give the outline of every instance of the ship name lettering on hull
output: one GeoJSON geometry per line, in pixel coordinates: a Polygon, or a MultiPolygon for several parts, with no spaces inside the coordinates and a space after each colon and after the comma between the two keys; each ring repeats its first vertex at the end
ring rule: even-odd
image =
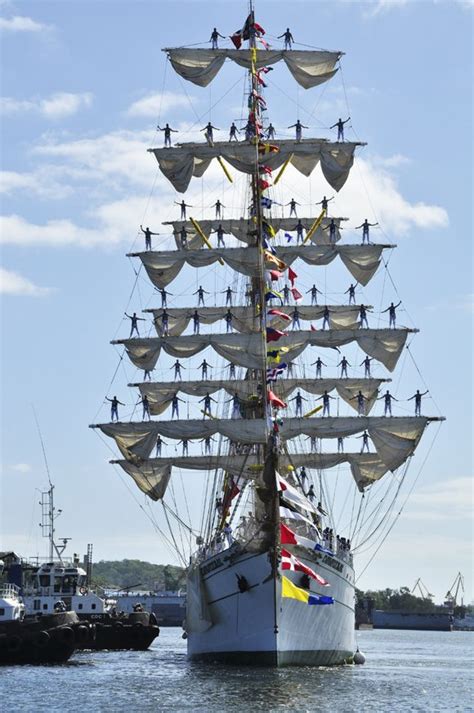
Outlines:
{"type": "Polygon", "coordinates": [[[343,565],[330,557],[327,554],[323,559],[323,563],[338,571],[338,572],[342,572],[343,570],[343,565]]]}

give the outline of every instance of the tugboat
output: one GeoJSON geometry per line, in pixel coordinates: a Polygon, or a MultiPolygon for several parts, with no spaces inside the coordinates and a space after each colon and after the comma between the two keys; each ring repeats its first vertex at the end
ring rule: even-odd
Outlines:
{"type": "Polygon", "coordinates": [[[135,605],[134,611],[130,613],[117,612],[116,600],[103,598],[89,588],[87,572],[75,561],[71,563],[62,560],[58,562],[48,562],[26,572],[24,591],[24,599],[26,610],[29,614],[51,611],[59,599],[68,611],[74,611],[80,619],[94,623],[96,631],[95,641],[86,641],[80,648],[98,650],[105,649],[123,649],[146,650],[159,634],[159,629],[155,615],[143,610],[140,604],[135,605]]]}
{"type": "Polygon", "coordinates": [[[55,520],[60,512],[54,509],[54,485],[50,482],[50,489],[41,493],[42,517],[41,527],[44,536],[49,538],[49,555],[48,562],[34,565],[23,562],[20,558],[13,556],[13,560],[7,568],[11,575],[10,580],[21,590],[26,616],[45,617],[61,609],[68,613],[74,613],[77,621],[90,622],[94,625],[96,634],[94,638],[86,637],[77,642],[77,648],[98,650],[107,649],[118,650],[122,649],[147,650],[159,633],[156,616],[137,605],[132,613],[117,612],[116,601],[102,597],[91,589],[90,584],[92,561],[92,546],[89,546],[87,572],[79,565],[79,559],[76,555],[72,560],[63,556],[69,538],[62,538],[62,544],[55,543],[55,520]]]}
{"type": "Polygon", "coordinates": [[[59,611],[46,615],[31,617],[25,616],[25,606],[21,598],[19,587],[13,584],[4,584],[0,589],[0,664],[26,664],[65,663],[80,646],[89,647],[95,637],[95,626],[87,622],[81,622],[75,612],[59,611]]]}

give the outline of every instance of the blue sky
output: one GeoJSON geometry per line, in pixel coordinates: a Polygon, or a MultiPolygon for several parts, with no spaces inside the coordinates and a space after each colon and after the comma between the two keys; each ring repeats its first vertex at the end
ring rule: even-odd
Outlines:
{"type": "MultiPolygon", "coordinates": [[[[241,26],[246,13],[245,2],[68,2],[1,2],[0,11],[2,52],[1,103],[2,173],[2,268],[0,284],[2,303],[2,469],[1,546],[32,555],[46,551],[39,533],[38,489],[46,482],[31,404],[37,409],[59,502],[64,511],[57,534],[73,537],[73,550],[83,552],[88,542],[94,542],[96,558],[136,557],[158,562],[172,561],[152,527],[142,497],[107,462],[112,453],[86,426],[109,416],[103,398],[114,393],[127,403],[123,416],[131,414],[135,396],[125,385],[137,377],[124,359],[110,388],[119,357],[108,340],[129,335],[123,312],[158,305],[151,286],[141,274],[134,289],[136,265],[124,254],[143,245],[140,222],[159,232],[161,221],[177,218],[176,195],[145,150],[163,142],[154,130],[158,119],[178,128],[180,140],[191,140],[209,119],[222,130],[243,116],[244,73],[227,63],[209,89],[200,89],[179,79],[166,64],[162,46],[206,44],[213,26],[226,36],[241,26]]],[[[402,400],[427,384],[426,411],[448,417],[424,465],[436,427],[430,426],[412,466],[410,488],[422,468],[401,518],[359,584],[364,587],[411,585],[420,576],[440,599],[460,569],[468,577],[472,569],[471,531],[472,479],[472,230],[470,205],[472,200],[472,3],[464,2],[383,0],[371,2],[261,2],[257,4],[257,20],[265,27],[272,45],[289,24],[297,43],[345,51],[341,72],[323,88],[299,90],[283,65],[271,74],[268,91],[269,115],[280,136],[290,135],[286,127],[299,116],[310,128],[307,135],[333,136],[328,127],[341,115],[352,115],[347,138],[367,141],[347,183],[334,202],[335,213],[350,218],[345,238],[354,240],[353,228],[366,217],[382,226],[373,238],[398,244],[390,259],[390,278],[382,269],[362,294],[378,310],[401,298],[400,323],[422,329],[410,347],[421,377],[408,354],[401,359],[390,390],[402,400]]],[[[198,218],[211,215],[209,207],[220,196],[229,216],[238,216],[246,184],[239,176],[231,188],[216,167],[204,179],[192,182],[189,197],[198,218]]],[[[175,294],[175,305],[188,306],[190,294],[201,281],[217,292],[229,284],[230,274],[211,270],[183,274],[168,289],[175,294]]],[[[329,190],[316,170],[310,182],[289,169],[281,189],[283,198],[295,197],[306,209],[329,190]]],[[[338,300],[351,279],[341,266],[331,265],[317,275],[307,267],[300,270],[301,284],[308,289],[316,278],[332,298],[338,300]]],[[[191,498],[202,492],[185,475],[182,480],[191,498]]],[[[355,349],[346,355],[353,364],[363,360],[355,349]]],[[[409,413],[410,404],[399,402],[397,414],[409,413]]],[[[165,360],[160,378],[170,378],[169,363],[165,360]]],[[[159,247],[170,246],[165,235],[159,247]]]]}

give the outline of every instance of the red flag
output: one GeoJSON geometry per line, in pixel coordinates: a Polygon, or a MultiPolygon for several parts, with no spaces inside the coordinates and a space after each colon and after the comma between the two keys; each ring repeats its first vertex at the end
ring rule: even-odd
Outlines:
{"type": "Polygon", "coordinates": [[[280,534],[281,544],[291,544],[295,545],[299,544],[296,536],[291,529],[286,526],[285,524],[281,523],[280,526],[280,534]]]}
{"type": "Polygon", "coordinates": [[[279,279],[283,276],[283,273],[276,270],[270,270],[269,273],[272,281],[275,281],[279,279]]]}
{"type": "Polygon", "coordinates": [[[267,174],[270,175],[272,174],[272,170],[269,166],[263,165],[262,164],[259,168],[259,171],[267,174]]]}
{"type": "Polygon", "coordinates": [[[315,572],[311,568],[307,566],[286,550],[282,549],[281,553],[282,557],[281,566],[283,570],[299,571],[304,573],[318,582],[321,586],[329,586],[329,582],[315,572]]]}
{"type": "Polygon", "coordinates": [[[267,327],[266,330],[266,338],[267,342],[278,341],[281,337],[286,336],[287,336],[287,333],[281,331],[273,328],[271,327],[267,327]]]}
{"type": "Polygon", "coordinates": [[[233,480],[231,480],[228,487],[223,499],[222,507],[224,514],[228,510],[234,497],[235,497],[239,494],[240,490],[237,486],[233,480]]]}
{"type": "Polygon", "coordinates": [[[291,290],[293,297],[296,302],[300,301],[303,297],[303,296],[299,291],[297,288],[293,287],[291,290]]]}
{"type": "Polygon", "coordinates": [[[267,396],[269,401],[274,407],[279,408],[286,408],[287,404],[278,397],[269,389],[267,392],[267,396]]]}
{"type": "Polygon", "coordinates": [[[291,321],[291,317],[287,314],[286,313],[276,309],[271,309],[268,311],[268,315],[273,315],[281,318],[287,321],[291,321]]]}
{"type": "Polygon", "coordinates": [[[271,186],[271,184],[267,181],[263,179],[260,179],[259,183],[260,187],[261,190],[265,190],[271,186]]]}
{"type": "Polygon", "coordinates": [[[296,273],[293,271],[291,267],[289,267],[288,272],[288,277],[292,286],[293,287],[294,287],[294,283],[296,278],[298,277],[296,273]]]}
{"type": "Polygon", "coordinates": [[[312,323],[311,326],[311,331],[312,331],[316,332],[317,330],[313,325],[312,323]]]}
{"type": "Polygon", "coordinates": [[[255,30],[262,35],[265,35],[265,31],[261,25],[255,22],[253,24],[255,30]]]}

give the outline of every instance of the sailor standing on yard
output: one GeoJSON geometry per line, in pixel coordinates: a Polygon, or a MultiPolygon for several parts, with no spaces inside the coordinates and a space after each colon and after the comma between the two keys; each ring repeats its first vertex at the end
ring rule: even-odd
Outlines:
{"type": "Polygon", "coordinates": [[[365,448],[368,454],[370,452],[369,443],[369,435],[367,431],[364,431],[362,435],[357,438],[362,438],[362,445],[360,453],[363,453],[365,448]]]}
{"type": "Polygon", "coordinates": [[[167,122],[164,128],[161,128],[158,124],[156,129],[164,132],[164,143],[165,147],[171,147],[171,132],[176,133],[178,133],[178,131],[171,128],[167,122]]]}
{"type": "Polygon", "coordinates": [[[105,399],[111,403],[111,421],[114,422],[114,416],[116,421],[118,421],[119,420],[118,415],[118,404],[126,406],[125,405],[124,403],[120,402],[116,396],[115,396],[111,399],[107,397],[105,399]]]}
{"type": "Polygon", "coordinates": [[[236,292],[229,286],[225,289],[221,293],[226,295],[226,306],[232,306],[232,294],[236,292]]]}
{"type": "Polygon", "coordinates": [[[212,416],[211,411],[211,402],[217,403],[217,401],[208,393],[200,400],[200,404],[202,401],[203,405],[203,409],[204,413],[203,417],[204,419],[206,415],[211,416],[212,416]]]}
{"type": "Polygon", "coordinates": [[[296,396],[290,399],[289,401],[296,401],[295,408],[296,417],[302,417],[302,409],[303,401],[307,401],[307,399],[303,397],[302,396],[300,391],[298,389],[296,396]]]}
{"type": "Polygon", "coordinates": [[[419,390],[417,390],[415,394],[407,400],[415,399],[415,416],[421,416],[421,398],[430,392],[428,390],[421,394],[419,390]]]}
{"type": "Polygon", "coordinates": [[[178,380],[182,381],[181,369],[183,368],[178,359],[176,361],[170,369],[174,369],[175,373],[175,380],[180,379],[178,380]]]}
{"type": "Polygon", "coordinates": [[[205,305],[204,300],[204,294],[210,294],[210,293],[203,289],[204,288],[200,285],[197,291],[192,294],[197,295],[198,295],[198,306],[202,305],[203,306],[205,305]]]}
{"type": "Polygon", "coordinates": [[[163,288],[159,289],[155,288],[160,293],[161,299],[161,304],[162,308],[166,308],[167,306],[167,296],[173,296],[173,293],[171,293],[167,291],[163,288]]]}
{"type": "Polygon", "coordinates": [[[211,122],[209,121],[207,125],[199,131],[204,131],[206,140],[210,143],[213,143],[213,130],[219,131],[219,129],[218,128],[213,126],[211,122]]]}
{"type": "Polygon", "coordinates": [[[363,394],[361,390],[359,390],[359,392],[353,397],[349,400],[355,400],[357,401],[357,405],[358,415],[361,416],[365,416],[366,414],[366,398],[363,394]]]}
{"type": "Polygon", "coordinates": [[[211,47],[212,50],[218,49],[218,39],[219,37],[225,40],[225,36],[221,35],[217,30],[216,27],[214,27],[210,37],[211,47]]]}
{"type": "Polygon", "coordinates": [[[214,205],[214,206],[216,210],[215,215],[216,219],[221,219],[222,215],[222,208],[223,208],[227,207],[221,203],[219,199],[218,199],[214,205]]]}
{"type": "Polygon", "coordinates": [[[228,333],[233,331],[232,325],[233,315],[229,308],[226,313],[224,317],[224,318],[226,322],[226,332],[228,333]]]}
{"type": "Polygon", "coordinates": [[[323,210],[327,212],[328,208],[328,203],[333,200],[334,200],[334,196],[329,199],[326,198],[326,196],[323,196],[323,199],[319,202],[318,202],[314,205],[321,205],[322,209],[323,210]]]}
{"type": "Polygon", "coordinates": [[[361,303],[359,311],[360,324],[361,328],[365,325],[365,328],[369,328],[367,317],[367,309],[365,305],[361,303]]]}
{"type": "Polygon", "coordinates": [[[293,198],[292,198],[289,203],[285,204],[286,206],[290,206],[290,210],[289,217],[291,217],[294,213],[295,217],[297,217],[297,213],[296,208],[297,205],[301,205],[293,198]]]}
{"type": "Polygon", "coordinates": [[[311,293],[311,305],[317,305],[317,297],[318,293],[323,294],[316,286],[317,285],[313,284],[312,288],[306,292],[306,294],[311,293]]]}
{"type": "Polygon", "coordinates": [[[233,140],[238,141],[237,135],[235,134],[240,133],[240,132],[235,123],[236,122],[232,122],[229,132],[229,141],[233,140]]]}
{"type": "Polygon", "coordinates": [[[347,367],[351,366],[345,356],[343,356],[341,361],[338,364],[338,366],[341,366],[341,378],[348,378],[347,367]]]}
{"type": "Polygon", "coordinates": [[[145,237],[145,248],[148,252],[148,250],[152,250],[151,240],[151,236],[154,235],[159,235],[159,233],[153,232],[147,226],[144,230],[142,225],[140,225],[140,230],[144,233],[145,237]]]}
{"type": "Polygon", "coordinates": [[[349,287],[345,292],[344,294],[349,294],[349,300],[348,304],[351,305],[351,304],[355,304],[356,299],[355,292],[355,287],[356,287],[352,282],[349,287]]]}
{"type": "Polygon", "coordinates": [[[368,357],[367,355],[363,361],[364,362],[361,362],[360,366],[364,365],[365,369],[365,378],[371,378],[371,374],[370,367],[372,359],[373,358],[368,357]]]}
{"type": "Polygon", "coordinates": [[[156,448],[155,453],[156,457],[160,457],[161,455],[162,449],[162,445],[168,445],[167,442],[163,441],[160,435],[157,436],[155,450],[156,448]]]}
{"type": "Polygon", "coordinates": [[[324,391],[323,395],[317,399],[315,400],[317,401],[322,399],[323,401],[323,411],[322,416],[324,417],[325,415],[330,416],[330,400],[334,400],[334,397],[330,396],[327,391],[324,391]]]}
{"type": "Polygon", "coordinates": [[[195,310],[192,317],[193,319],[193,334],[199,334],[200,326],[200,318],[197,310],[195,310]]]}
{"type": "Polygon", "coordinates": [[[285,284],[282,290],[283,297],[283,301],[284,305],[289,305],[290,289],[288,286],[288,284],[285,284]]]}
{"type": "Polygon", "coordinates": [[[184,403],[184,400],[180,398],[175,394],[172,399],[172,412],[171,416],[172,420],[175,416],[179,419],[179,403],[180,401],[184,403]]]}
{"type": "Polygon", "coordinates": [[[294,42],[294,39],[291,32],[289,28],[287,28],[285,32],[281,35],[277,37],[280,38],[284,38],[285,51],[286,50],[291,50],[292,48],[292,42],[294,42]]]}
{"type": "Polygon", "coordinates": [[[390,394],[389,390],[387,390],[385,394],[384,394],[376,400],[384,400],[384,416],[388,415],[392,418],[392,400],[399,401],[394,396],[390,394]]]}
{"type": "Polygon", "coordinates": [[[401,299],[397,305],[396,305],[392,302],[388,308],[382,311],[382,313],[390,312],[389,313],[389,327],[395,329],[396,325],[396,310],[401,304],[401,299]]]}
{"type": "Polygon", "coordinates": [[[273,140],[275,139],[276,131],[271,122],[266,130],[266,137],[271,140],[273,140]]]}
{"type": "Polygon", "coordinates": [[[182,202],[175,202],[176,205],[180,206],[181,212],[181,220],[186,220],[186,208],[190,207],[194,207],[192,205],[186,204],[184,200],[180,201],[182,202]]]}
{"type": "Polygon", "coordinates": [[[337,227],[338,227],[333,218],[330,222],[325,228],[324,226],[323,230],[328,230],[329,232],[329,242],[332,244],[336,243],[337,233],[337,227]]]}
{"type": "Polygon", "coordinates": [[[316,365],[316,378],[322,378],[322,372],[321,367],[323,366],[327,366],[321,359],[319,356],[316,361],[311,364],[312,365],[316,365]]]}
{"type": "Polygon", "coordinates": [[[368,222],[367,217],[360,226],[356,226],[355,230],[356,229],[362,229],[362,244],[366,243],[364,242],[370,243],[369,236],[369,231],[370,227],[373,227],[378,226],[378,222],[372,224],[368,222]]]}
{"type": "Polygon", "coordinates": [[[139,318],[136,313],[135,311],[133,315],[129,315],[126,313],[124,313],[126,317],[127,317],[131,320],[131,324],[130,339],[134,333],[135,331],[137,335],[139,338],[138,321],[147,321],[143,318],[139,318]]]}
{"type": "Polygon", "coordinates": [[[326,330],[326,325],[329,329],[330,327],[330,314],[329,310],[327,306],[324,307],[322,330],[326,330]]]}
{"type": "Polygon", "coordinates": [[[297,142],[301,142],[302,138],[302,130],[303,128],[308,129],[309,127],[302,124],[298,118],[296,122],[294,125],[287,126],[289,127],[287,128],[295,128],[295,132],[296,140],[297,142]]]}
{"type": "Polygon", "coordinates": [[[202,369],[202,380],[203,380],[208,378],[208,368],[212,368],[212,366],[204,359],[202,363],[197,367],[202,369]]]}
{"type": "Polygon", "coordinates": [[[144,395],[141,400],[137,401],[137,405],[141,403],[143,408],[142,418],[143,422],[147,416],[149,421],[151,419],[149,404],[149,401],[147,395],[144,395]]]}
{"type": "Polygon", "coordinates": [[[221,222],[216,230],[212,230],[211,233],[216,233],[217,235],[217,247],[225,247],[225,245],[224,236],[225,232],[221,224],[221,222]]]}
{"type": "Polygon", "coordinates": [[[344,125],[349,122],[351,117],[348,117],[348,119],[344,121],[340,118],[338,120],[335,124],[330,127],[330,129],[335,128],[337,127],[338,131],[338,134],[337,141],[344,141],[344,125]]]}

